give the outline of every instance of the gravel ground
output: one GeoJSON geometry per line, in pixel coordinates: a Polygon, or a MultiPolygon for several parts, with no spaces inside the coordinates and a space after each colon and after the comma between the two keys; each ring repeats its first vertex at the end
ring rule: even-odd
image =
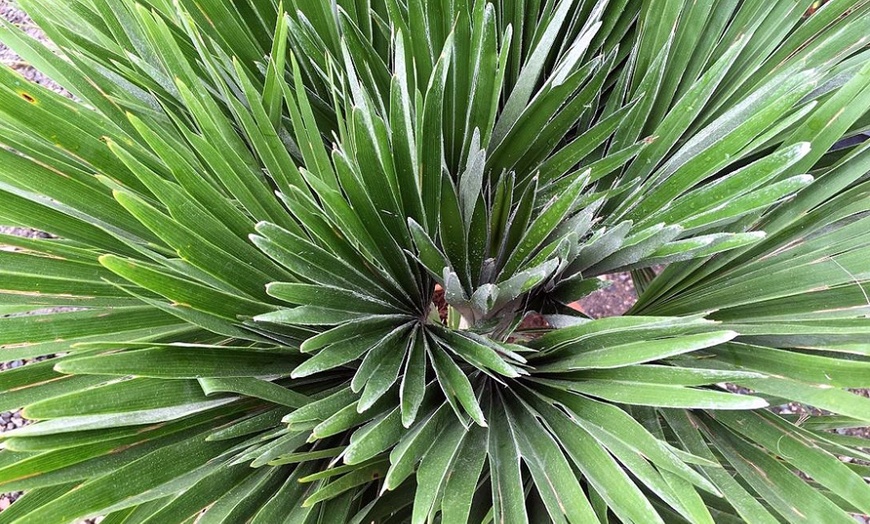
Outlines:
{"type": "Polygon", "coordinates": [[[622,315],[637,301],[637,295],[630,273],[616,273],[605,278],[613,283],[608,288],[597,291],[580,300],[578,304],[582,311],[593,318],[599,318],[622,315]]]}
{"type": "MultiPolygon", "coordinates": [[[[637,297],[630,275],[626,272],[606,277],[614,283],[607,289],[599,291],[583,299],[579,304],[583,311],[594,318],[621,315],[633,305],[637,297]]],[[[32,68],[16,54],[0,43],[0,63],[13,68],[29,80],[45,86],[70,97],[68,92],[36,70],[32,68]]],[[[18,9],[8,0],[0,0],[0,16],[24,29],[29,34],[44,41],[44,36],[28,17],[18,9]]],[[[27,423],[18,412],[0,413],[0,432],[12,430],[27,423]]],[[[21,228],[0,226],[0,233],[32,237],[48,237],[45,233],[21,228]]],[[[775,411],[782,413],[817,413],[818,411],[796,403],[774,408],[775,411]]],[[[20,493],[0,494],[0,511],[4,510],[19,497],[20,493]]],[[[845,434],[870,438],[870,428],[844,430],[845,434]]],[[[19,360],[11,362],[0,362],[0,370],[6,370],[26,365],[26,361],[19,360]]],[[[858,522],[870,524],[870,517],[855,516],[858,522]]],[[[100,518],[82,521],[87,524],[99,522],[100,518]]],[[[860,394],[870,397],[870,390],[861,390],[860,394]]]]}
{"type": "MultiPolygon", "coordinates": [[[[49,79],[44,75],[31,67],[16,54],[4,45],[0,44],[0,62],[16,70],[26,78],[39,84],[69,96],[67,92],[57,84],[49,79]]],[[[25,14],[15,7],[13,2],[6,0],[0,0],[0,17],[17,25],[24,30],[31,36],[39,39],[45,41],[44,35],[25,14]]]]}

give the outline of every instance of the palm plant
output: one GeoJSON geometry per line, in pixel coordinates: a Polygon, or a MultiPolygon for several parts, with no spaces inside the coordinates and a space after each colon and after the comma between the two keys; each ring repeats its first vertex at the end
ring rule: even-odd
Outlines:
{"type": "Polygon", "coordinates": [[[870,513],[868,441],[829,430],[870,424],[870,400],[847,390],[870,386],[870,145],[833,146],[870,127],[870,1],[832,0],[808,16],[812,1],[446,0],[235,1],[155,0],[18,0],[57,45],[57,55],[4,22],[0,39],[75,95],[71,101],[0,69],[0,222],[49,232],[52,239],[1,238],[16,251],[0,251],[0,312],[8,314],[62,306],[64,313],[0,318],[2,360],[51,358],[0,374],[0,404],[38,422],[2,436],[0,487],[27,493],[0,516],[0,523],[59,523],[99,514],[109,523],[628,522],[851,522],[848,513],[870,513]],[[592,320],[569,306],[603,286],[600,276],[629,270],[641,296],[628,315],[592,320]],[[810,404],[825,414],[797,419],[760,408],[791,402],[810,404]],[[437,285],[447,301],[446,321],[432,302],[437,285]],[[544,316],[546,329],[522,322],[531,313],[544,316]]]}

